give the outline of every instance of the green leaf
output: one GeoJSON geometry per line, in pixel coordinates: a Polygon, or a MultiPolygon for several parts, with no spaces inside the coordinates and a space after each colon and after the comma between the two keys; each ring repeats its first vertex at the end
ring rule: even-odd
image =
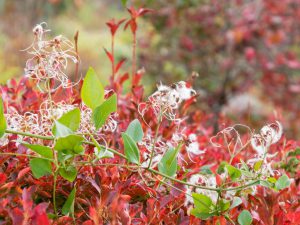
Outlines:
{"type": "Polygon", "coordinates": [[[96,147],[94,148],[94,152],[95,156],[99,159],[104,158],[113,158],[114,156],[114,154],[106,149],[107,148],[102,147],[92,135],[91,138],[93,142],[96,147]]]}
{"type": "Polygon", "coordinates": [[[261,160],[257,161],[254,165],[254,169],[255,171],[259,171],[262,165],[263,161],[264,160],[261,160]]]}
{"type": "MultiPolygon", "coordinates": [[[[61,124],[65,126],[74,132],[77,131],[80,125],[80,110],[77,108],[74,109],[62,115],[57,121],[61,124]]],[[[57,133],[56,129],[56,125],[55,124],[52,130],[52,133],[55,135],[57,133]]]]}
{"type": "Polygon", "coordinates": [[[69,195],[67,199],[62,208],[62,214],[64,215],[68,215],[68,214],[72,215],[73,218],[74,214],[74,207],[76,191],[76,187],[75,186],[69,195]]]}
{"type": "Polygon", "coordinates": [[[293,151],[288,152],[287,156],[296,156],[300,155],[300,148],[298,147],[293,151]]]}
{"type": "Polygon", "coordinates": [[[221,198],[219,205],[220,203],[220,208],[222,212],[228,210],[230,207],[230,201],[229,201],[222,199],[221,198]]]}
{"type": "Polygon", "coordinates": [[[69,166],[65,168],[66,167],[61,167],[59,170],[59,174],[65,179],[71,182],[72,182],[76,179],[77,175],[77,170],[75,166],[69,165],[71,166],[69,166]]]}
{"type": "Polygon", "coordinates": [[[82,141],[85,139],[81,136],[77,135],[69,135],[69,136],[58,138],[54,147],[57,151],[62,151],[66,154],[81,154],[84,150],[84,148],[82,146],[82,141]]]}
{"type": "Polygon", "coordinates": [[[213,173],[210,168],[209,166],[205,165],[206,166],[203,166],[200,168],[200,172],[203,174],[210,175],[208,174],[213,174],[213,173]]]}
{"type": "Polygon", "coordinates": [[[232,201],[232,203],[230,207],[230,209],[232,209],[240,205],[241,203],[242,205],[242,199],[238,197],[234,197],[232,201]]]}
{"type": "Polygon", "coordinates": [[[272,183],[275,184],[277,180],[275,177],[269,177],[267,180],[272,183]]]}
{"type": "Polygon", "coordinates": [[[21,144],[42,156],[43,157],[51,159],[53,159],[53,152],[51,148],[46,146],[31,144],[25,142],[21,142],[21,144]]]}
{"type": "Polygon", "coordinates": [[[276,189],[281,190],[289,186],[291,182],[289,178],[285,173],[284,175],[283,175],[276,181],[275,185],[276,189]]]}
{"type": "Polygon", "coordinates": [[[69,128],[64,125],[58,121],[55,121],[54,127],[53,126],[52,132],[55,137],[63,137],[67,136],[74,133],[73,132],[70,128],[69,128]],[[53,128],[55,127],[55,129],[53,128]]]}
{"type": "Polygon", "coordinates": [[[192,195],[195,207],[199,212],[206,213],[210,213],[211,209],[211,208],[213,205],[211,198],[205,195],[197,193],[192,193],[192,195]]]}
{"type": "Polygon", "coordinates": [[[132,121],[129,125],[126,131],[126,135],[127,134],[136,142],[140,142],[142,139],[144,134],[143,131],[142,127],[138,119],[136,119],[132,121]]]}
{"type": "Polygon", "coordinates": [[[203,220],[205,220],[215,215],[214,213],[207,213],[199,211],[197,208],[193,208],[191,211],[191,215],[192,215],[203,220]]]}
{"type": "Polygon", "coordinates": [[[171,148],[164,154],[164,155],[158,165],[158,168],[160,172],[172,177],[176,174],[177,170],[177,155],[180,148],[180,147],[175,148],[177,149],[171,148]]]}
{"type": "Polygon", "coordinates": [[[50,161],[45,159],[37,158],[33,158],[35,159],[31,159],[29,163],[31,169],[34,177],[38,179],[39,178],[41,177],[52,173],[52,169],[50,161]]]}
{"type": "Polygon", "coordinates": [[[117,98],[116,94],[113,94],[112,96],[108,98],[105,102],[100,105],[101,106],[96,107],[93,113],[93,121],[95,126],[97,130],[102,127],[105,123],[110,114],[116,111],[117,109],[117,98]]]}
{"type": "Polygon", "coordinates": [[[128,134],[124,133],[122,133],[122,137],[124,144],[125,152],[126,158],[127,156],[128,161],[133,163],[138,164],[140,163],[140,153],[136,143],[128,134]]]}
{"type": "Polygon", "coordinates": [[[239,178],[242,174],[240,170],[235,167],[231,166],[232,165],[227,164],[226,167],[228,171],[228,173],[230,177],[233,181],[239,178]]]}
{"type": "Polygon", "coordinates": [[[6,120],[4,114],[4,110],[2,98],[0,96],[0,139],[5,133],[5,131],[7,127],[6,120]]]}
{"type": "Polygon", "coordinates": [[[65,150],[66,154],[62,151],[58,151],[57,157],[58,161],[59,162],[63,164],[64,165],[66,161],[74,157],[74,153],[73,155],[72,152],[70,154],[67,150],[66,152],[65,150]]]}
{"type": "Polygon", "coordinates": [[[104,100],[104,89],[96,74],[94,70],[90,67],[84,79],[81,91],[81,97],[84,104],[91,108],[93,110],[98,106],[102,104],[104,100]]]}
{"type": "Polygon", "coordinates": [[[224,169],[227,163],[224,161],[223,162],[222,161],[217,169],[217,173],[220,174],[224,173],[225,171],[225,169],[224,169]]]}
{"type": "Polygon", "coordinates": [[[249,211],[248,210],[244,210],[239,214],[238,219],[238,223],[241,225],[251,225],[251,224],[253,220],[251,215],[249,211]]]}
{"type": "Polygon", "coordinates": [[[258,182],[260,183],[259,184],[262,186],[269,188],[273,188],[274,186],[275,185],[266,180],[262,180],[258,182]]]}
{"type": "Polygon", "coordinates": [[[95,155],[98,159],[105,158],[113,158],[114,156],[114,154],[103,147],[102,148],[99,144],[99,148],[97,145],[96,147],[94,151],[95,151],[95,155]]]}

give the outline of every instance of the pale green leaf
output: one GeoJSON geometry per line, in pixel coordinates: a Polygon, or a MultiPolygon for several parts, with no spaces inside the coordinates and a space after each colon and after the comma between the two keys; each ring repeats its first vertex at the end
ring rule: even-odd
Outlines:
{"type": "Polygon", "coordinates": [[[108,98],[105,102],[103,102],[100,106],[96,107],[93,113],[93,121],[95,126],[97,130],[102,127],[105,123],[110,114],[116,111],[117,109],[117,98],[116,94],[113,94],[112,96],[108,98]]]}
{"type": "Polygon", "coordinates": [[[283,175],[279,178],[278,179],[275,184],[276,189],[281,190],[285,188],[289,187],[289,186],[291,182],[289,178],[285,173],[284,175],[283,175]]]}
{"type": "Polygon", "coordinates": [[[230,177],[233,181],[239,179],[242,174],[240,170],[235,167],[228,164],[227,163],[226,167],[228,171],[228,173],[230,177]]]}
{"type": "Polygon", "coordinates": [[[52,169],[50,161],[45,159],[37,158],[33,158],[35,159],[31,159],[29,163],[31,169],[34,177],[38,179],[41,177],[52,173],[52,169]]]}
{"type": "Polygon", "coordinates": [[[82,143],[84,139],[82,136],[76,135],[69,135],[69,136],[58,138],[54,147],[57,151],[62,151],[66,154],[81,154],[84,150],[83,146],[82,148],[82,143]]]}
{"type": "Polygon", "coordinates": [[[239,214],[238,219],[238,223],[241,225],[251,225],[251,224],[253,220],[251,215],[249,211],[248,210],[244,210],[239,214]]]}
{"type": "Polygon", "coordinates": [[[124,144],[125,154],[129,162],[136,163],[134,164],[139,164],[140,162],[140,153],[136,143],[128,134],[124,133],[122,133],[122,137],[124,144]]]}
{"type": "MultiPolygon", "coordinates": [[[[71,131],[75,132],[79,128],[80,122],[80,110],[77,108],[74,109],[62,115],[57,121],[61,124],[65,126],[71,130],[71,131]]],[[[54,135],[58,132],[56,130],[56,126],[55,123],[52,131],[54,135]]]]}
{"type": "Polygon", "coordinates": [[[171,148],[164,154],[164,155],[158,165],[158,168],[160,172],[172,177],[176,174],[177,170],[177,155],[180,147],[175,148],[177,149],[171,148]]]}
{"type": "Polygon", "coordinates": [[[71,166],[65,167],[61,167],[59,170],[59,174],[65,179],[71,182],[72,182],[76,179],[77,175],[77,170],[75,166],[69,165],[71,166]]]}
{"type": "Polygon", "coordinates": [[[70,216],[74,217],[74,210],[75,198],[76,192],[76,188],[75,186],[69,195],[67,199],[62,208],[62,214],[65,215],[72,215],[70,216]]]}
{"type": "Polygon", "coordinates": [[[141,125],[138,119],[136,119],[132,121],[127,128],[126,133],[127,134],[136,142],[140,142],[142,140],[144,133],[143,135],[143,130],[141,125]]]}
{"type": "Polygon", "coordinates": [[[84,104],[91,108],[93,110],[104,102],[104,89],[95,72],[93,68],[90,67],[84,79],[81,91],[81,97],[84,104]]]}
{"type": "Polygon", "coordinates": [[[54,121],[55,124],[52,130],[53,135],[56,137],[63,137],[73,134],[74,132],[69,128],[58,121],[54,121]],[[54,128],[55,126],[55,130],[54,128]]]}
{"type": "Polygon", "coordinates": [[[213,204],[211,198],[203,194],[196,193],[192,193],[192,195],[195,207],[199,212],[205,213],[209,213],[213,204]]]}
{"type": "Polygon", "coordinates": [[[230,207],[230,209],[232,209],[240,205],[241,203],[242,205],[242,199],[238,197],[233,197],[232,203],[230,207]]]}
{"type": "Polygon", "coordinates": [[[53,152],[51,148],[47,146],[38,145],[34,144],[30,144],[25,142],[21,142],[21,144],[42,156],[43,157],[51,159],[53,159],[53,152]]]}

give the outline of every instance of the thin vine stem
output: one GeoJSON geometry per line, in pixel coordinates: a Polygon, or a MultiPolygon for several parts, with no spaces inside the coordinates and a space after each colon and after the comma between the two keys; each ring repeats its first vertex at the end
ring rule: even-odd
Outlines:
{"type": "Polygon", "coordinates": [[[55,215],[57,216],[57,212],[56,201],[56,188],[57,180],[58,170],[56,170],[53,177],[53,194],[52,192],[53,196],[52,194],[53,202],[53,206],[55,215]]]}
{"type": "Polygon", "coordinates": [[[5,155],[21,157],[37,158],[44,159],[42,160],[47,160],[53,162],[53,159],[42,157],[41,157],[37,155],[22,154],[18,153],[14,153],[0,152],[0,155],[5,155]]]}
{"type": "MultiPolygon", "coordinates": [[[[218,192],[219,191],[224,191],[241,190],[247,187],[249,187],[255,185],[259,183],[259,181],[254,181],[244,185],[230,188],[220,188],[208,187],[189,183],[175,178],[167,175],[156,170],[152,169],[148,167],[140,167],[140,168],[164,177],[175,182],[201,189],[214,191],[218,192]]],[[[14,131],[10,130],[6,130],[6,133],[17,134],[25,136],[33,137],[46,140],[53,140],[56,138],[53,136],[44,136],[23,132],[14,131]]],[[[127,156],[115,150],[110,148],[106,148],[105,146],[99,145],[102,147],[107,149],[107,150],[112,152],[127,160],[128,160],[127,156]]],[[[95,143],[86,141],[83,143],[95,146],[95,143]]]]}
{"type": "Polygon", "coordinates": [[[155,133],[154,138],[152,145],[151,155],[150,156],[150,160],[148,166],[149,169],[151,166],[154,155],[156,142],[157,142],[159,130],[162,120],[162,111],[160,111],[158,118],[158,122],[155,133]]]}

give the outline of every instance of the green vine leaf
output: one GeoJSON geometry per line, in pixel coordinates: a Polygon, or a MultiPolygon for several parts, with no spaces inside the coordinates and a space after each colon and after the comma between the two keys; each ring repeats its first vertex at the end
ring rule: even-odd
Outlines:
{"type": "Polygon", "coordinates": [[[251,225],[251,224],[253,220],[251,215],[249,211],[248,210],[244,210],[239,214],[238,219],[238,223],[241,225],[251,225]]]}
{"type": "Polygon", "coordinates": [[[195,207],[191,210],[191,214],[195,216],[204,220],[214,215],[214,214],[212,211],[214,206],[211,199],[207,196],[202,194],[196,193],[192,193],[192,195],[195,207]]]}
{"type": "Polygon", "coordinates": [[[158,168],[160,172],[172,177],[176,175],[177,169],[177,155],[181,145],[176,148],[171,148],[166,152],[161,160],[158,165],[158,168]]]}
{"type": "Polygon", "coordinates": [[[97,130],[101,128],[105,123],[110,114],[116,111],[117,109],[117,98],[116,94],[113,94],[112,96],[108,98],[105,102],[103,102],[100,106],[96,107],[93,113],[93,121],[95,126],[97,130]]]}
{"type": "Polygon", "coordinates": [[[135,163],[136,164],[140,164],[140,153],[136,143],[127,133],[122,133],[122,137],[124,144],[125,154],[129,162],[135,163]]]}
{"type": "Polygon", "coordinates": [[[230,207],[230,201],[224,200],[226,199],[221,199],[219,203],[220,207],[220,208],[222,212],[228,210],[230,207]]]}
{"type": "Polygon", "coordinates": [[[26,143],[27,142],[22,142],[20,143],[29,149],[37,153],[43,157],[51,159],[53,159],[53,152],[51,148],[46,146],[39,145],[26,143]]]}
{"type": "Polygon", "coordinates": [[[232,209],[240,205],[241,203],[242,205],[242,199],[238,197],[234,197],[232,201],[232,203],[230,207],[230,209],[232,209]]]}
{"type": "Polygon", "coordinates": [[[4,110],[2,98],[0,98],[0,139],[5,133],[5,131],[7,127],[6,120],[4,114],[4,110]]]}
{"type": "MultiPolygon", "coordinates": [[[[74,109],[62,115],[57,121],[61,124],[65,126],[70,129],[70,130],[74,132],[77,131],[80,125],[80,110],[77,108],[74,109]]],[[[56,124],[55,123],[52,130],[53,134],[56,134],[57,132],[56,128],[56,124]]]]}
{"type": "Polygon", "coordinates": [[[289,186],[291,182],[289,178],[285,173],[284,175],[283,175],[276,181],[275,186],[277,190],[281,190],[287,187],[289,187],[289,186]]]}
{"type": "Polygon", "coordinates": [[[210,168],[210,166],[206,165],[202,166],[200,169],[200,173],[203,174],[208,175],[213,174],[213,173],[210,168]]]}
{"type": "Polygon", "coordinates": [[[58,138],[54,147],[57,151],[61,151],[66,154],[70,154],[74,155],[77,154],[81,154],[84,150],[82,143],[84,139],[82,136],[76,135],[69,135],[69,136],[58,138]]]}
{"type": "Polygon", "coordinates": [[[52,174],[52,169],[50,161],[45,159],[37,158],[35,158],[30,160],[29,164],[34,177],[38,179],[43,176],[47,175],[52,174]]]}
{"type": "Polygon", "coordinates": [[[126,133],[127,134],[136,142],[140,142],[143,138],[144,135],[142,127],[138,119],[136,119],[132,121],[127,128],[126,133]]]}
{"type": "Polygon", "coordinates": [[[77,170],[75,166],[69,165],[71,166],[65,167],[61,167],[59,170],[59,174],[65,179],[71,182],[72,182],[76,179],[77,175],[77,170]]]}
{"type": "Polygon", "coordinates": [[[234,180],[232,181],[239,179],[242,174],[240,170],[235,167],[228,164],[227,163],[226,167],[228,171],[229,177],[230,175],[231,180],[234,180]]]}
{"type": "Polygon", "coordinates": [[[75,198],[76,192],[76,188],[75,186],[69,195],[67,199],[62,208],[62,214],[65,215],[72,215],[70,216],[74,217],[74,210],[75,198]]]}
{"type": "Polygon", "coordinates": [[[69,128],[58,121],[54,121],[54,125],[52,131],[53,135],[56,137],[63,137],[73,134],[73,131],[69,128]],[[55,130],[54,128],[55,126],[55,130]]]}
{"type": "Polygon", "coordinates": [[[95,72],[93,68],[90,67],[88,70],[86,75],[84,79],[81,91],[81,96],[83,103],[93,110],[98,106],[102,104],[104,100],[104,89],[95,72]]]}
{"type": "Polygon", "coordinates": [[[95,150],[94,148],[94,153],[97,158],[97,159],[108,158],[113,158],[114,156],[114,154],[103,147],[99,146],[100,147],[96,146],[95,150]]]}

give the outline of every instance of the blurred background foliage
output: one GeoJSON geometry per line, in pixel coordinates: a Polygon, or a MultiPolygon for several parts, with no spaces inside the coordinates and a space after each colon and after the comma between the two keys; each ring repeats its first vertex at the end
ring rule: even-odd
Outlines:
{"type": "MultiPolygon", "coordinates": [[[[80,66],[81,75],[83,76],[90,65],[98,71],[104,82],[107,82],[107,76],[110,75],[110,65],[102,47],[110,48],[110,33],[105,24],[110,18],[122,18],[127,16],[127,12],[119,0],[92,0],[88,1],[80,0],[26,0],[22,1],[0,0],[0,60],[0,82],[3,83],[10,77],[22,76],[25,63],[29,56],[25,51],[20,51],[27,48],[32,42],[34,37],[31,31],[35,25],[43,22],[47,22],[47,28],[52,31],[47,34],[52,37],[61,34],[72,41],[76,31],[79,31],[78,47],[81,61],[80,66]]],[[[130,58],[131,52],[131,33],[127,32],[119,32],[116,38],[117,45],[116,54],[116,58],[130,58]]],[[[76,68],[69,68],[69,73],[71,77],[76,68]]]]}
{"type": "MultiPolygon", "coordinates": [[[[268,120],[279,120],[283,122],[287,135],[295,138],[300,136],[300,36],[300,2],[296,0],[283,0],[279,1],[269,0],[134,0],[126,2],[128,6],[151,8],[155,11],[139,21],[138,44],[139,68],[145,67],[146,72],[143,81],[148,93],[155,88],[155,84],[161,81],[168,84],[183,79],[190,79],[192,74],[198,74],[194,86],[199,93],[198,106],[202,111],[212,115],[211,123],[217,125],[220,118],[228,117],[232,120],[260,126],[268,120]]],[[[111,18],[129,18],[127,11],[119,0],[26,0],[22,1],[0,0],[0,74],[0,82],[4,82],[10,77],[22,75],[25,62],[28,57],[26,53],[21,51],[31,44],[33,36],[30,31],[38,23],[45,21],[53,35],[62,34],[71,40],[76,31],[79,30],[79,50],[81,62],[80,71],[83,76],[88,66],[93,66],[106,84],[110,73],[110,64],[102,48],[110,48],[110,34],[105,24],[111,18]]],[[[116,36],[116,58],[128,58],[123,71],[129,70],[131,53],[131,33],[120,29],[116,36]]],[[[75,68],[70,68],[69,73],[71,77],[75,68]]]]}

